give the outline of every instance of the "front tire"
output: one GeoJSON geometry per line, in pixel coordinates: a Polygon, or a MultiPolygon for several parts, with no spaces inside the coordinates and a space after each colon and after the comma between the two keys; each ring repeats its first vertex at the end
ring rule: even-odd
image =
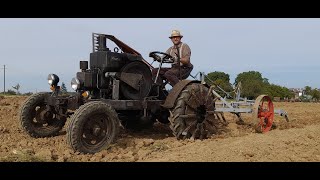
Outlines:
{"type": "Polygon", "coordinates": [[[21,109],[20,116],[20,120],[22,128],[32,137],[38,138],[45,137],[56,136],[63,127],[65,125],[66,119],[66,118],[58,115],[51,112],[47,111],[45,100],[46,95],[47,96],[51,94],[48,93],[37,93],[32,95],[26,100],[21,109]]]}
{"type": "Polygon", "coordinates": [[[70,122],[67,128],[67,142],[73,150],[78,151],[84,153],[88,153],[93,154],[98,152],[110,145],[115,140],[117,135],[119,131],[119,121],[118,116],[115,110],[109,105],[105,103],[98,101],[93,101],[85,104],[75,111],[74,115],[71,117],[70,122]]]}

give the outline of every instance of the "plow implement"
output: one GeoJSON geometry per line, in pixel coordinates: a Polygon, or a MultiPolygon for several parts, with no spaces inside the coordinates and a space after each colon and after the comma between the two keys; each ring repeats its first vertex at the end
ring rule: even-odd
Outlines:
{"type": "MultiPolygon", "coordinates": [[[[255,100],[249,100],[245,98],[240,97],[241,87],[241,83],[239,83],[235,90],[235,97],[231,100],[225,97],[232,97],[228,93],[218,86],[214,85],[210,86],[209,92],[207,96],[212,96],[216,97],[213,99],[215,106],[214,111],[207,111],[208,114],[216,114],[217,117],[222,119],[225,121],[223,114],[227,112],[234,114],[238,117],[240,123],[244,123],[241,117],[241,113],[252,113],[252,123],[256,132],[265,133],[269,131],[272,127],[274,120],[274,115],[278,115],[284,117],[287,122],[289,122],[289,120],[287,112],[281,109],[275,109],[271,98],[267,95],[262,95],[258,96],[255,100]],[[223,97],[214,89],[218,89],[226,94],[227,96],[223,97]]],[[[200,72],[195,76],[192,77],[196,79],[197,75],[200,74],[200,79],[203,85],[205,83],[204,78],[209,78],[202,72],[200,72]]],[[[206,96],[204,99],[208,99],[206,96]]]]}

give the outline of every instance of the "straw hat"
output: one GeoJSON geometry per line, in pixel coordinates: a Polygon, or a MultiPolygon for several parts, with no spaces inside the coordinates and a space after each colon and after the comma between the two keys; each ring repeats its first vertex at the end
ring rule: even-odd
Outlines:
{"type": "Polygon", "coordinates": [[[172,39],[170,38],[177,37],[182,37],[180,38],[184,37],[182,36],[179,30],[172,30],[171,35],[169,38],[172,39]]]}

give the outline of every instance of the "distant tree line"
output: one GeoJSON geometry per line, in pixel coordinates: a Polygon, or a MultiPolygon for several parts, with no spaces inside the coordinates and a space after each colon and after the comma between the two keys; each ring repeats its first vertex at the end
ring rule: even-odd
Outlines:
{"type": "Polygon", "coordinates": [[[320,93],[319,89],[315,88],[313,89],[309,86],[305,86],[303,95],[300,97],[301,101],[309,101],[313,100],[318,101],[320,100],[320,93]]]}
{"type": "Polygon", "coordinates": [[[262,94],[266,94],[270,96],[271,98],[276,97],[280,97],[281,99],[286,98],[290,99],[294,97],[294,93],[291,91],[286,87],[280,86],[275,84],[269,83],[267,78],[262,77],[261,73],[257,71],[253,71],[243,72],[237,75],[237,76],[233,85],[230,83],[230,79],[229,74],[222,72],[214,71],[216,72],[211,72],[207,74],[208,78],[205,78],[206,83],[210,85],[214,84],[218,85],[226,91],[232,93],[230,94],[234,94],[233,90],[241,81],[241,97],[246,97],[249,99],[254,99],[258,97],[258,96],[262,94]]]}

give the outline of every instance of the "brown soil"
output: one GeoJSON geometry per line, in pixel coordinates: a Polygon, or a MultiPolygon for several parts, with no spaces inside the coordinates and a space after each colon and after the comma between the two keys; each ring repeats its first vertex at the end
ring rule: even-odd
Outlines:
{"type": "Polygon", "coordinates": [[[246,125],[239,125],[235,123],[237,119],[234,115],[230,114],[225,115],[229,124],[228,128],[231,132],[208,139],[192,141],[190,140],[178,141],[173,136],[170,128],[162,124],[157,124],[151,129],[140,132],[132,132],[122,129],[117,142],[107,149],[93,155],[86,155],[73,152],[66,144],[65,133],[65,129],[62,130],[60,135],[52,138],[40,138],[36,139],[31,137],[21,129],[19,118],[19,114],[20,106],[27,97],[6,97],[0,99],[0,161],[57,161],[61,162],[68,161],[100,161],[104,162],[109,161],[153,161],[157,162],[162,161],[240,161],[244,162],[253,161],[320,161],[320,116],[319,111],[320,107],[320,103],[275,103],[275,108],[287,110],[291,122],[287,123],[281,116],[275,116],[276,129],[264,134],[256,134],[250,125],[251,114],[242,114],[246,125]]]}

